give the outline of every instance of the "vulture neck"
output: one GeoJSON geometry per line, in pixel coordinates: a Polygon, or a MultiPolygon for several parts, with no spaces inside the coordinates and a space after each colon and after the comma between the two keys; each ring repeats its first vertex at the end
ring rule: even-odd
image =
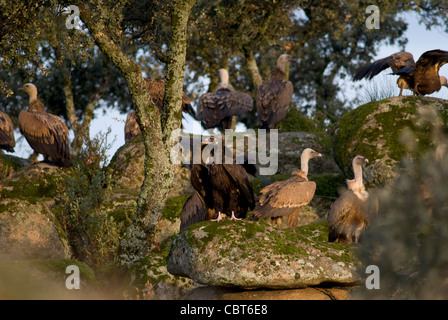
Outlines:
{"type": "Polygon", "coordinates": [[[354,169],[354,173],[355,181],[356,185],[361,186],[363,186],[362,171],[362,166],[360,165],[355,165],[353,169],[354,169]]]}
{"type": "Polygon", "coordinates": [[[360,165],[355,165],[353,166],[354,174],[355,178],[352,180],[347,180],[347,184],[349,189],[354,192],[354,193],[360,200],[364,201],[368,198],[368,194],[363,184],[362,177],[362,166],[360,165]]]}
{"type": "Polygon", "coordinates": [[[309,158],[308,154],[302,154],[301,157],[301,170],[304,172],[305,176],[306,178],[309,170],[308,166],[309,158]]]}

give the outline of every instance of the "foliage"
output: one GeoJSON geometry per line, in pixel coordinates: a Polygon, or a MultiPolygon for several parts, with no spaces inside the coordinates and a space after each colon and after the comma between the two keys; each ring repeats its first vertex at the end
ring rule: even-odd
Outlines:
{"type": "Polygon", "coordinates": [[[110,172],[107,168],[107,151],[110,146],[107,142],[107,133],[101,133],[83,146],[77,157],[72,160],[74,164],[74,174],[67,179],[64,184],[59,187],[61,191],[59,200],[65,210],[58,216],[67,234],[76,259],[83,261],[94,267],[99,267],[114,260],[121,233],[122,222],[118,222],[105,211],[104,203],[112,189],[110,172]]]}
{"type": "MultiPolygon", "coordinates": [[[[431,126],[433,147],[416,160],[406,157],[402,159],[401,174],[393,186],[379,193],[380,209],[372,224],[364,235],[362,243],[356,252],[364,265],[375,265],[379,267],[380,273],[380,290],[366,290],[362,285],[355,293],[355,298],[404,299],[446,299],[448,295],[448,286],[446,280],[448,276],[448,240],[448,196],[446,186],[446,182],[448,178],[448,164],[446,160],[448,147],[448,137],[442,131],[442,122],[433,108],[421,108],[419,114],[424,124],[431,126]]],[[[409,130],[403,140],[407,148],[414,149],[416,136],[409,130]]]]}

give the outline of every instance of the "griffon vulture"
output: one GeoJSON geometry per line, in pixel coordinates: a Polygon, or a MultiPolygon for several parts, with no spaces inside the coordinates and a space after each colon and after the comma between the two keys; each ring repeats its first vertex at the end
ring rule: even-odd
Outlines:
{"type": "Polygon", "coordinates": [[[267,129],[276,128],[286,117],[293,95],[293,86],[291,82],[285,80],[285,66],[291,59],[290,55],[284,54],[277,59],[277,66],[271,73],[270,79],[262,84],[258,89],[256,102],[258,117],[258,121],[261,129],[267,129]]]}
{"type": "MultiPolygon", "coordinates": [[[[146,85],[150,95],[154,103],[160,111],[162,110],[165,91],[165,81],[158,79],[149,79],[145,78],[146,85]]],[[[136,113],[134,110],[127,114],[127,118],[125,124],[125,142],[131,140],[132,138],[141,134],[141,131],[136,118],[136,113]]],[[[192,107],[190,98],[183,91],[182,100],[182,112],[188,113],[196,120],[196,113],[192,107]]]]}
{"type": "Polygon", "coordinates": [[[301,170],[295,170],[290,179],[275,182],[265,187],[261,191],[261,196],[252,213],[251,219],[270,218],[279,225],[282,217],[287,217],[288,221],[288,225],[293,232],[297,224],[301,207],[309,203],[313,198],[316,188],[316,183],[313,181],[308,181],[307,175],[308,173],[308,163],[310,159],[323,156],[309,147],[302,152],[301,159],[301,170]]]}
{"type": "Polygon", "coordinates": [[[253,107],[253,100],[251,96],[243,92],[234,90],[233,86],[229,82],[229,76],[227,70],[223,69],[219,69],[217,73],[220,78],[220,82],[217,87],[215,92],[209,92],[204,94],[199,98],[197,110],[197,119],[200,120],[205,129],[213,128],[222,126],[226,129],[231,129],[232,116],[241,116],[251,111],[253,107]]]}
{"type": "Polygon", "coordinates": [[[377,204],[376,199],[370,199],[372,198],[363,185],[362,172],[362,165],[369,162],[365,157],[359,155],[353,158],[352,163],[354,174],[354,180],[347,180],[347,185],[348,189],[333,203],[328,214],[327,218],[329,226],[329,242],[354,243],[358,242],[363,231],[368,225],[371,216],[377,212],[377,204]]]}
{"type": "Polygon", "coordinates": [[[12,122],[10,118],[6,113],[0,112],[0,148],[9,152],[14,152],[15,143],[14,130],[12,122]]]}
{"type": "Polygon", "coordinates": [[[27,83],[22,87],[18,89],[28,94],[29,98],[29,106],[27,111],[21,111],[18,119],[20,132],[24,135],[28,143],[35,152],[43,155],[46,160],[50,158],[52,163],[64,167],[68,167],[72,165],[70,157],[68,138],[68,128],[62,119],[58,116],[46,112],[43,102],[37,98],[37,87],[31,83],[27,83]]]}
{"type": "Polygon", "coordinates": [[[399,96],[402,96],[403,89],[409,89],[413,91],[414,95],[425,95],[433,93],[440,90],[442,85],[448,87],[447,80],[444,76],[439,76],[439,71],[442,66],[448,62],[448,51],[438,50],[429,50],[422,54],[416,64],[412,54],[408,52],[399,52],[385,58],[378,60],[359,69],[353,79],[356,81],[364,78],[371,79],[385,69],[391,68],[393,72],[392,74],[401,76],[397,79],[397,84],[400,88],[400,92],[399,96]]]}

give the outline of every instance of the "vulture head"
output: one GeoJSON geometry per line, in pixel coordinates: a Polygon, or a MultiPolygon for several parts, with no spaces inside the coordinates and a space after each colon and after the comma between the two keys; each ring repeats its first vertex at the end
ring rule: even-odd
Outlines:
{"type": "Polygon", "coordinates": [[[278,58],[277,63],[277,68],[278,68],[284,72],[285,72],[285,65],[290,62],[293,61],[292,57],[287,54],[283,54],[278,58]]]}
{"type": "Polygon", "coordinates": [[[304,174],[306,177],[308,173],[308,164],[309,160],[313,158],[322,157],[322,154],[317,152],[314,150],[310,148],[307,148],[302,152],[301,157],[301,170],[304,174]]]}
{"type": "Polygon", "coordinates": [[[447,78],[443,76],[440,76],[440,80],[441,86],[445,86],[448,87],[448,85],[447,78]]]}
{"type": "Polygon", "coordinates": [[[217,76],[219,76],[220,80],[220,81],[217,87],[216,86],[216,91],[223,89],[226,89],[232,91],[234,90],[233,86],[230,84],[229,83],[229,75],[227,70],[225,69],[220,69],[214,74],[217,76]]]}
{"type": "Polygon", "coordinates": [[[35,85],[31,83],[27,83],[17,90],[22,91],[23,91],[28,94],[30,101],[31,102],[37,99],[37,89],[35,85]]]}
{"type": "Polygon", "coordinates": [[[368,159],[360,155],[357,155],[357,156],[353,158],[352,163],[353,167],[361,167],[365,164],[369,162],[368,159]]]}

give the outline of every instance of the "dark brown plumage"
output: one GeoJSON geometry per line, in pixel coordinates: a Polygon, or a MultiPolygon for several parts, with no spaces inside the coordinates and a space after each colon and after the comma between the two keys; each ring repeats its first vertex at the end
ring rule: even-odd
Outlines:
{"type": "Polygon", "coordinates": [[[293,232],[296,226],[301,207],[308,204],[313,198],[316,188],[316,183],[313,181],[308,181],[307,175],[308,173],[308,161],[313,158],[323,156],[312,149],[307,148],[302,152],[301,161],[301,170],[294,171],[291,178],[283,181],[277,181],[265,187],[261,190],[261,195],[257,204],[252,213],[252,219],[270,218],[279,225],[282,217],[287,217],[288,221],[288,225],[293,232]]]}
{"type": "Polygon", "coordinates": [[[376,200],[366,191],[362,181],[362,168],[363,164],[369,161],[361,156],[356,156],[352,162],[355,179],[351,180],[347,180],[347,185],[348,189],[333,203],[328,214],[327,218],[329,226],[329,236],[328,240],[331,242],[350,243],[357,243],[364,229],[368,226],[370,218],[378,209],[376,200]]]}
{"type": "MultiPolygon", "coordinates": [[[[210,220],[217,215],[217,221],[222,219],[221,214],[231,215],[231,219],[235,220],[245,218],[247,213],[248,209],[253,209],[255,205],[255,200],[252,183],[246,170],[244,165],[236,164],[234,158],[230,163],[226,163],[224,145],[219,145],[217,140],[211,137],[209,141],[205,141],[202,145],[202,150],[208,146],[213,146],[222,147],[222,163],[209,158],[209,163],[193,164],[190,166],[191,176],[191,183],[195,190],[195,192],[187,201],[181,213],[181,223],[184,228],[193,223],[206,220],[210,220]]],[[[248,164],[247,168],[253,173],[253,169],[248,164]]],[[[211,152],[213,159],[215,149],[211,152]]]]}
{"type": "Polygon", "coordinates": [[[220,77],[220,82],[217,87],[215,92],[209,92],[204,94],[199,98],[197,112],[197,119],[200,120],[205,129],[220,127],[227,129],[231,129],[232,116],[241,116],[252,110],[253,106],[253,100],[251,96],[243,92],[234,90],[233,86],[229,84],[228,79],[229,78],[227,70],[221,68],[218,72],[220,77]]]}
{"type": "Polygon", "coordinates": [[[14,152],[15,143],[14,130],[12,122],[10,118],[6,113],[0,112],[0,148],[9,152],[14,152]]]}
{"type": "Polygon", "coordinates": [[[51,158],[51,162],[59,166],[68,167],[72,165],[70,157],[68,138],[68,128],[62,119],[58,116],[46,112],[44,105],[37,97],[37,89],[33,84],[29,83],[18,89],[25,92],[29,95],[29,106],[27,111],[21,111],[18,119],[20,132],[24,135],[28,143],[35,152],[43,155],[45,159],[51,158]]]}
{"type": "MultiPolygon", "coordinates": [[[[165,91],[165,81],[158,79],[149,79],[145,78],[145,82],[146,82],[149,93],[154,103],[161,112],[162,110],[165,91]]],[[[125,142],[131,140],[132,138],[141,134],[141,131],[137,121],[137,117],[136,113],[133,109],[127,116],[125,124],[125,142]]],[[[196,113],[191,105],[191,101],[184,91],[183,93],[182,98],[182,112],[188,113],[196,120],[196,113]]]]}
{"type": "Polygon", "coordinates": [[[395,53],[388,57],[378,60],[359,69],[353,79],[356,81],[364,78],[371,79],[382,71],[391,68],[393,72],[392,74],[400,76],[397,83],[400,88],[400,95],[401,97],[403,89],[409,89],[418,95],[425,95],[433,93],[440,90],[442,85],[447,87],[447,80],[444,76],[439,76],[439,71],[441,66],[448,62],[448,51],[438,50],[429,50],[422,54],[416,64],[412,54],[408,52],[401,52],[395,53]]]}
{"type": "Polygon", "coordinates": [[[262,84],[258,89],[256,102],[258,117],[258,122],[261,129],[269,129],[276,128],[285,118],[291,103],[293,94],[293,86],[291,82],[285,80],[285,66],[287,62],[292,60],[289,55],[283,54],[278,59],[276,68],[271,73],[270,79],[262,84]]]}

